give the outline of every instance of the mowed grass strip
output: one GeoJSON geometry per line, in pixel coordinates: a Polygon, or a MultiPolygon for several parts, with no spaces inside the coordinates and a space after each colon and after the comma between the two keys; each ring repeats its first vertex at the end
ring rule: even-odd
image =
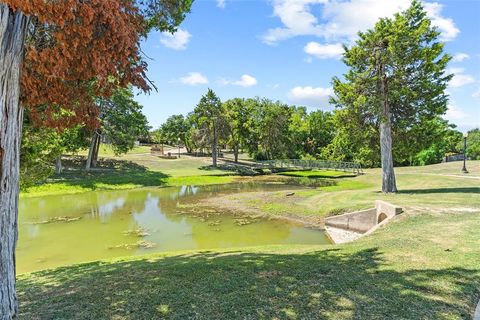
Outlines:
{"type": "Polygon", "coordinates": [[[480,215],[473,213],[438,214],[432,213],[406,214],[378,232],[355,243],[337,246],[282,246],[247,248],[230,251],[214,251],[168,255],[156,255],[128,259],[96,262],[21,275],[17,278],[20,304],[20,319],[163,319],[274,319],[468,319],[472,316],[474,307],[480,296],[480,241],[479,235],[480,215]]]}

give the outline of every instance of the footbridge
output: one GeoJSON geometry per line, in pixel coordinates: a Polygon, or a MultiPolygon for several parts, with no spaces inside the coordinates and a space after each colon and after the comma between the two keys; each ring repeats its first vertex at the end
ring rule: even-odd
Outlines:
{"type": "Polygon", "coordinates": [[[352,162],[333,161],[321,160],[311,160],[289,159],[282,159],[284,160],[279,160],[255,161],[255,167],[259,168],[272,169],[270,170],[278,169],[282,169],[321,170],[331,170],[338,171],[351,172],[357,174],[364,174],[360,164],[352,162]]]}

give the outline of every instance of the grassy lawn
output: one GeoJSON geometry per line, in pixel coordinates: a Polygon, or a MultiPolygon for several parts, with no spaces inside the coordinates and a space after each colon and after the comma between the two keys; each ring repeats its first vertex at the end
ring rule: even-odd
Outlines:
{"type": "MultiPolygon", "coordinates": [[[[263,212],[268,214],[284,216],[297,216],[311,218],[313,222],[325,216],[372,207],[375,200],[381,199],[409,209],[421,211],[427,208],[440,211],[449,210],[458,211],[463,209],[480,211],[480,161],[470,161],[469,166],[470,173],[466,176],[460,172],[461,162],[422,167],[408,167],[396,169],[399,193],[387,195],[380,193],[381,177],[381,171],[377,169],[366,170],[366,174],[353,178],[343,178],[335,181],[335,185],[303,190],[295,190],[295,195],[287,197],[284,192],[241,193],[243,194],[222,196],[208,201],[209,206],[236,208],[246,213],[256,213],[263,212]]],[[[293,174],[315,175],[317,172],[293,172],[293,174]]]]}
{"type": "Polygon", "coordinates": [[[283,246],[248,248],[232,251],[191,252],[89,263],[29,274],[19,275],[20,319],[149,319],[155,318],[182,319],[389,319],[469,319],[480,294],[480,240],[478,233],[480,227],[480,215],[473,213],[441,213],[425,212],[421,214],[405,214],[383,229],[354,243],[336,246],[283,246]]]}
{"type": "MultiPolygon", "coordinates": [[[[461,175],[460,162],[415,168],[396,168],[399,194],[387,196],[379,192],[380,169],[367,170],[365,175],[331,180],[333,184],[307,189],[292,189],[294,194],[287,197],[285,191],[249,192],[213,198],[208,204],[241,211],[322,219],[326,215],[370,207],[377,198],[403,206],[407,211],[384,228],[353,243],[334,246],[269,246],[202,252],[185,252],[101,261],[26,274],[17,276],[21,319],[144,319],[160,318],[177,319],[313,319],[470,319],[480,294],[480,160],[469,164],[470,175],[461,175]]],[[[217,170],[208,170],[203,159],[187,158],[178,161],[151,159],[138,153],[126,155],[128,159],[108,158],[98,170],[88,173],[78,170],[69,170],[49,183],[30,190],[21,196],[76,192],[99,189],[132,188],[143,186],[224,183],[235,182],[238,178],[217,170]]],[[[298,179],[334,178],[338,173],[306,171],[289,173],[285,176],[258,177],[259,181],[276,177],[281,180],[298,179]]]]}
{"type": "MultiPolygon", "coordinates": [[[[112,150],[107,146],[101,146],[99,163],[98,167],[88,172],[84,170],[85,152],[80,152],[79,156],[65,159],[63,163],[66,168],[62,174],[54,176],[45,183],[21,191],[21,198],[62,194],[72,194],[98,190],[109,190],[130,189],[143,187],[162,186],[201,185],[230,183],[239,180],[232,171],[221,170],[211,168],[211,158],[199,158],[183,156],[179,159],[164,159],[151,155],[149,147],[136,147],[127,154],[120,156],[115,156],[112,150]]],[[[338,178],[353,177],[349,173],[333,171],[292,171],[280,173],[281,177],[304,178],[338,178]]]]}
{"type": "Polygon", "coordinates": [[[145,147],[138,147],[129,153],[119,157],[107,154],[106,158],[101,158],[98,167],[88,172],[84,170],[84,157],[75,157],[64,161],[64,165],[67,169],[60,175],[56,175],[43,184],[21,191],[21,197],[32,197],[59,194],[71,194],[97,190],[106,190],[129,189],[156,186],[175,186],[189,184],[200,185],[231,183],[234,179],[232,172],[212,169],[208,158],[201,158],[185,157],[169,160],[143,153],[145,147]]]}

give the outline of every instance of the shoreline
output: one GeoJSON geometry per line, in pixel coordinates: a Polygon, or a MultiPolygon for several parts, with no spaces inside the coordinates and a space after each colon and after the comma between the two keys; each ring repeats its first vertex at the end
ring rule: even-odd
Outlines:
{"type": "MultiPolygon", "coordinates": [[[[273,219],[282,220],[301,225],[305,227],[324,231],[325,229],[323,216],[301,215],[290,213],[269,213],[256,206],[246,204],[241,200],[248,200],[249,195],[258,195],[259,192],[241,192],[236,194],[230,194],[211,197],[204,199],[197,203],[197,206],[213,208],[217,210],[224,211],[237,215],[246,216],[252,216],[252,215],[267,219],[273,219]],[[234,198],[239,196],[239,195],[248,199],[236,199],[234,198]]],[[[298,191],[300,189],[286,189],[279,191],[264,191],[260,192],[262,195],[266,196],[280,192],[289,193],[298,191]]]]}

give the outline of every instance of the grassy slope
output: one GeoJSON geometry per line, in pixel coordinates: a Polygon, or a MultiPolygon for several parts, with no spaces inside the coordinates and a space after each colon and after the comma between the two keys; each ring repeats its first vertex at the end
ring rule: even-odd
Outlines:
{"type": "Polygon", "coordinates": [[[385,200],[413,210],[421,210],[428,208],[439,210],[451,208],[457,211],[463,208],[480,210],[480,161],[470,161],[469,166],[470,174],[464,175],[460,173],[461,166],[460,162],[413,168],[408,167],[396,169],[399,194],[385,195],[378,191],[381,183],[380,169],[367,170],[366,174],[355,178],[343,178],[337,182],[337,185],[310,190],[296,191],[294,196],[286,197],[285,192],[251,193],[224,196],[208,201],[209,205],[228,206],[235,206],[245,211],[250,207],[254,211],[261,211],[275,215],[305,216],[314,218],[371,207],[376,199],[385,200]]]}
{"type": "Polygon", "coordinates": [[[139,147],[122,156],[114,156],[112,151],[104,146],[99,155],[100,159],[99,168],[88,172],[83,170],[83,160],[78,159],[63,162],[69,169],[64,171],[61,175],[57,175],[44,184],[22,191],[21,197],[31,197],[58,194],[70,194],[96,190],[128,189],[151,186],[176,186],[186,184],[214,184],[229,183],[233,181],[235,177],[229,176],[230,172],[218,170],[213,170],[209,167],[210,163],[208,159],[202,158],[182,157],[181,159],[169,160],[161,159],[148,153],[149,149],[145,147],[139,147]]]}
{"type": "Polygon", "coordinates": [[[18,287],[20,303],[20,319],[52,318],[59,319],[147,319],[158,318],[181,319],[273,319],[465,319],[470,318],[480,294],[480,239],[478,235],[480,216],[474,213],[448,214],[423,213],[400,217],[385,228],[355,243],[337,246],[288,246],[248,248],[227,252],[215,251],[174,255],[161,255],[110,261],[97,262],[19,276],[18,287]]]}
{"type": "MultiPolygon", "coordinates": [[[[149,147],[136,147],[125,155],[115,156],[109,146],[101,146],[99,157],[100,161],[97,169],[87,172],[83,169],[84,163],[84,158],[76,158],[63,162],[67,169],[60,175],[56,175],[46,183],[23,190],[21,194],[22,198],[60,194],[71,194],[97,190],[106,190],[129,189],[153,186],[176,186],[188,184],[195,185],[221,184],[230,183],[236,180],[231,171],[212,169],[210,158],[198,158],[183,156],[179,159],[161,159],[150,154],[149,147]]],[[[309,171],[305,172],[297,171],[281,173],[282,175],[296,177],[336,178],[352,176],[344,172],[326,171],[309,171]]],[[[84,157],[86,152],[80,152],[80,156],[84,157]]]]}
{"type": "MultiPolygon", "coordinates": [[[[397,168],[399,194],[386,196],[378,193],[379,170],[369,170],[365,176],[338,181],[340,185],[296,192],[294,199],[298,206],[293,213],[301,214],[305,208],[311,208],[315,213],[369,206],[374,199],[385,199],[407,207],[408,212],[383,229],[355,243],[337,246],[285,246],[246,248],[233,251],[216,251],[153,256],[98,262],[21,275],[18,283],[21,319],[49,318],[64,319],[99,319],[204,318],[251,318],[400,319],[463,319],[471,317],[476,302],[480,297],[480,215],[480,179],[480,162],[470,162],[470,176],[458,175],[458,163],[418,168],[397,168]]],[[[284,208],[285,193],[272,193],[262,199],[269,204],[281,204],[271,212],[275,213],[284,208]]],[[[127,175],[125,182],[133,178],[127,175]]]]}

